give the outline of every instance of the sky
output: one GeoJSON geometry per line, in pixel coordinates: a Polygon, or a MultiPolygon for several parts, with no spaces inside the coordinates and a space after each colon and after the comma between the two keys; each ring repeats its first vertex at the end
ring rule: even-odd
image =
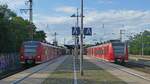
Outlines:
{"type": "MultiPolygon", "coordinates": [[[[123,38],[124,40],[128,39],[128,37],[143,31],[145,30],[149,30],[150,28],[150,0],[84,0],[84,17],[85,15],[84,22],[84,27],[92,27],[93,31],[93,35],[91,36],[87,36],[84,40],[85,43],[94,43],[98,41],[104,41],[112,39],[116,39],[119,38],[119,31],[121,30],[125,30],[124,33],[123,38]]],[[[77,19],[69,17],[73,14],[76,13],[76,9],[79,8],[80,10],[80,0],[33,0],[33,21],[36,25],[39,31],[40,30],[44,30],[47,34],[47,41],[52,42],[54,38],[54,32],[57,32],[57,39],[60,45],[64,43],[64,39],[66,40],[65,43],[67,44],[71,44],[73,43],[73,39],[71,33],[71,29],[75,24],[76,20],[77,19]]],[[[9,8],[25,19],[28,19],[28,13],[22,13],[21,14],[20,9],[28,8],[28,3],[24,4],[27,0],[0,0],[0,4],[8,4],[9,8]]]]}

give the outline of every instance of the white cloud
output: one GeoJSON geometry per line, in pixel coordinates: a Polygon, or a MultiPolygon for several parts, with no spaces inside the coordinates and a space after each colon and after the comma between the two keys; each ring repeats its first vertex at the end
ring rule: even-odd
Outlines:
{"type": "Polygon", "coordinates": [[[56,12],[60,12],[69,13],[70,14],[71,13],[75,13],[76,9],[75,7],[67,6],[62,6],[55,9],[56,12]]]}
{"type": "Polygon", "coordinates": [[[133,20],[138,18],[140,22],[141,18],[144,18],[144,16],[149,15],[149,11],[141,11],[127,10],[110,10],[108,11],[101,12],[97,11],[90,12],[85,16],[87,17],[86,20],[88,22],[96,21],[101,20],[103,22],[116,22],[114,21],[119,20],[128,21],[133,20]]]}
{"type": "Polygon", "coordinates": [[[111,0],[96,0],[99,2],[97,3],[104,4],[112,4],[114,2],[111,0]]]}
{"type": "Polygon", "coordinates": [[[14,10],[18,9],[18,7],[24,5],[25,1],[26,0],[1,0],[0,3],[1,4],[7,4],[9,8],[13,9],[14,10]]]}
{"type": "Polygon", "coordinates": [[[39,18],[34,19],[34,23],[35,23],[39,30],[44,30],[47,34],[48,37],[46,39],[50,42],[52,42],[54,37],[53,36],[54,32],[57,32],[58,33],[58,37],[59,43],[63,44],[64,43],[63,41],[65,37],[67,42],[69,40],[72,38],[71,33],[71,29],[73,22],[72,20],[74,19],[63,16],[58,16],[60,17],[54,16],[50,16],[40,15],[38,14],[35,16],[39,18]]]}
{"type": "Polygon", "coordinates": [[[69,20],[67,17],[49,17],[44,20],[48,21],[49,24],[56,24],[54,25],[59,24],[63,24],[69,20]]]}
{"type": "MultiPolygon", "coordinates": [[[[93,28],[93,33],[95,33],[97,34],[86,38],[85,41],[89,43],[92,42],[93,42],[94,39],[97,39],[97,41],[103,40],[107,40],[112,39],[119,38],[119,30],[121,29],[125,29],[127,34],[132,32],[137,33],[144,30],[144,29],[148,29],[148,27],[150,20],[150,11],[146,11],[132,10],[110,10],[108,11],[94,11],[86,12],[85,15],[84,22],[84,26],[89,26],[93,28]],[[103,24],[105,24],[105,28],[103,30],[102,25],[103,24]],[[124,24],[124,28],[123,26],[124,24]],[[115,34],[112,34],[113,33],[115,34]]],[[[44,30],[49,33],[48,36],[49,40],[53,38],[53,37],[49,35],[52,34],[54,32],[58,32],[60,40],[59,38],[59,42],[62,43],[63,43],[63,38],[70,40],[71,36],[71,28],[74,24],[75,19],[72,19],[67,16],[59,16],[61,17],[54,16],[50,16],[40,15],[40,19],[39,17],[38,20],[35,21],[35,23],[41,22],[45,24],[49,24],[50,28],[49,29],[45,28],[47,27],[39,26],[43,28],[40,29],[44,29],[44,30]]]]}
{"type": "Polygon", "coordinates": [[[64,16],[57,16],[59,17],[55,16],[45,16],[41,15],[39,18],[38,15],[36,19],[35,17],[35,22],[41,22],[45,23],[43,22],[53,25],[66,24],[68,22],[70,22],[68,21],[72,19],[64,16]],[[41,16],[42,16],[42,17],[41,18],[41,16]]]}
{"type": "MultiPolygon", "coordinates": [[[[108,11],[93,11],[86,13],[85,22],[85,26],[92,26],[93,28],[93,32],[94,32],[98,35],[91,37],[94,38],[101,39],[101,38],[106,40],[114,38],[119,38],[119,33],[120,29],[125,29],[126,31],[126,36],[128,32],[129,33],[133,32],[136,33],[137,33],[141,31],[148,30],[148,24],[150,27],[149,21],[150,23],[150,11],[131,10],[110,10],[108,11]],[[103,24],[105,24],[105,28],[103,30],[102,25],[103,24]],[[111,34],[114,33],[115,33],[115,35],[111,34]],[[147,24],[147,28],[146,26],[147,24]]],[[[87,41],[89,39],[88,37],[87,41]]]]}

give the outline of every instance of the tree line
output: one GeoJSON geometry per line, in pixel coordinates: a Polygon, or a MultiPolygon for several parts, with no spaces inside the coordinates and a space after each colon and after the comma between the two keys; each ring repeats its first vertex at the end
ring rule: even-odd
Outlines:
{"type": "Polygon", "coordinates": [[[35,25],[27,20],[26,20],[21,17],[17,16],[17,14],[10,10],[7,5],[0,5],[0,53],[6,53],[15,52],[19,52],[19,50],[21,46],[21,44],[25,41],[31,40],[31,34],[33,34],[33,40],[42,41],[47,41],[45,40],[46,36],[46,33],[43,31],[39,31],[35,30],[37,29],[35,25]],[[32,33],[31,31],[32,28],[32,33]]]}
{"type": "Polygon", "coordinates": [[[138,55],[142,54],[142,46],[143,48],[143,54],[146,55],[150,55],[150,31],[146,31],[142,32],[136,35],[130,37],[129,44],[129,50],[130,54],[134,54],[138,55]]]}

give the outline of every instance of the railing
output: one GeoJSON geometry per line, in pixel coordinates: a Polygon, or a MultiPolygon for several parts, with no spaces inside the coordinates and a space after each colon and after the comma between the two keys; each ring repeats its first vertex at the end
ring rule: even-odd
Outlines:
{"type": "Polygon", "coordinates": [[[2,74],[4,72],[8,72],[14,70],[15,70],[21,67],[19,61],[19,55],[16,53],[13,53],[9,54],[0,54],[0,74],[2,74]]]}

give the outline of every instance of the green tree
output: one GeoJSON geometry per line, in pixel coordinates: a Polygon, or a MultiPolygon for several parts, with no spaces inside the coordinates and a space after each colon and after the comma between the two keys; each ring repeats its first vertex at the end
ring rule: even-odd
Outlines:
{"type": "Polygon", "coordinates": [[[46,33],[43,31],[36,31],[34,35],[34,39],[38,41],[46,42],[46,38],[45,40],[46,36],[46,33]]]}
{"type": "Polygon", "coordinates": [[[143,41],[143,46],[144,54],[146,55],[150,55],[150,31],[143,31],[145,32],[141,32],[141,33],[136,35],[132,38],[130,40],[130,53],[133,54],[141,54],[142,50],[142,43],[143,41]]]}
{"type": "Polygon", "coordinates": [[[14,12],[13,13],[10,9],[9,10],[7,5],[0,5],[0,53],[17,52],[18,52],[21,46],[21,45],[24,41],[31,40],[30,36],[31,36],[32,33],[34,33],[34,37],[33,40],[44,41],[45,41],[46,35],[44,31],[36,31],[36,26],[32,23],[28,22],[30,21],[25,20],[21,17],[18,17],[14,12]]]}
{"type": "Polygon", "coordinates": [[[15,17],[16,15],[16,14],[12,12],[7,8],[9,6],[5,5],[0,5],[0,48],[1,46],[0,52],[10,52],[12,48],[13,50],[14,47],[14,43],[12,39],[13,35],[13,34],[10,29],[9,24],[10,26],[10,21],[11,17],[15,17]]]}

